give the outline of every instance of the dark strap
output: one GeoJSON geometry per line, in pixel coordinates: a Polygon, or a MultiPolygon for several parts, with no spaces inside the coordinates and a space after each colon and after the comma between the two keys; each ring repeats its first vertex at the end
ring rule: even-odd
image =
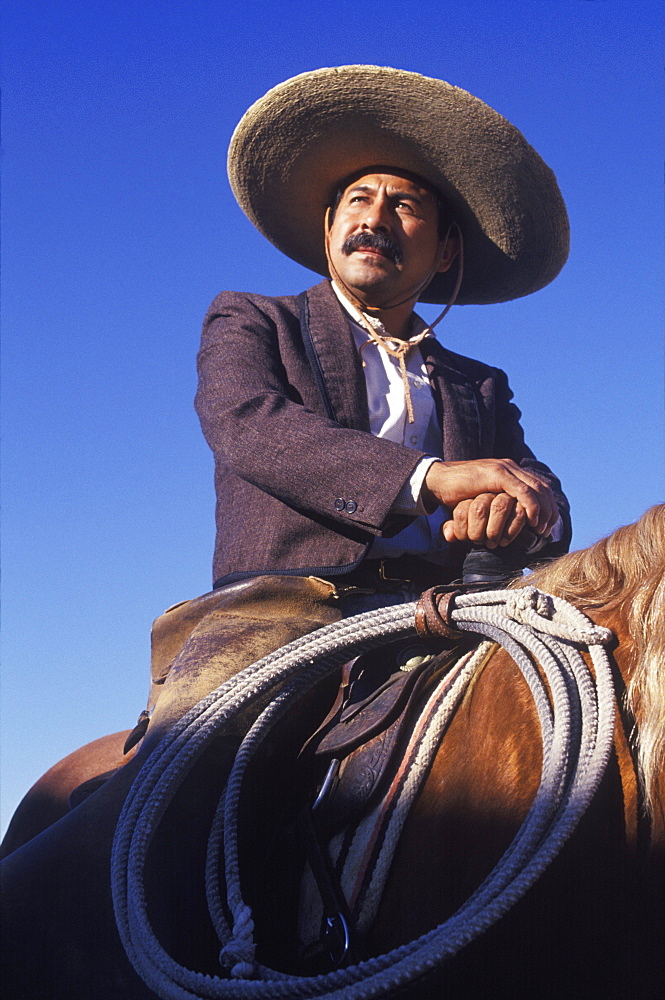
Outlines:
{"type": "Polygon", "coordinates": [[[345,574],[336,576],[334,582],[338,592],[347,588],[351,590],[365,590],[370,593],[393,593],[398,591],[405,585],[420,591],[449,581],[456,570],[429,562],[415,555],[406,554],[398,557],[383,559],[366,559],[355,569],[345,574]]]}
{"type": "Polygon", "coordinates": [[[483,592],[501,588],[504,581],[482,581],[470,584],[437,585],[423,592],[417,604],[415,618],[415,627],[421,639],[459,643],[460,631],[456,626],[451,615],[457,597],[464,594],[483,592]]]}
{"type": "Polygon", "coordinates": [[[431,667],[432,661],[428,660],[409,672],[395,671],[373,692],[365,698],[355,699],[353,685],[349,692],[349,696],[318,734],[318,744],[315,751],[317,756],[342,758],[386,728],[401,714],[419,677],[431,667]]]}
{"type": "Polygon", "coordinates": [[[320,944],[328,955],[334,969],[345,966],[355,960],[353,948],[353,922],[337,875],[327,850],[323,843],[310,807],[308,805],[301,813],[297,822],[297,828],[300,840],[304,847],[307,859],[323,903],[323,918],[320,944]]]}
{"type": "Polygon", "coordinates": [[[459,596],[460,590],[452,590],[442,587],[434,587],[422,593],[416,607],[415,624],[416,630],[421,637],[429,639],[436,638],[454,641],[459,635],[459,631],[455,626],[451,617],[451,613],[455,598],[459,596]]]}

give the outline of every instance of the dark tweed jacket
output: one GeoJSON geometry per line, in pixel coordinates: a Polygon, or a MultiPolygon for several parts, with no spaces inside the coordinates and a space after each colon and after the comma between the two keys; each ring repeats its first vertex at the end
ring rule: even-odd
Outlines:
{"type": "MultiPolygon", "coordinates": [[[[225,292],[214,300],[205,318],[198,362],[199,378],[196,406],[204,434],[215,457],[216,518],[217,532],[213,570],[215,585],[263,573],[335,576],[360,564],[374,535],[393,535],[409,522],[391,515],[392,503],[424,453],[374,437],[370,434],[364,377],[347,319],[326,279],[303,295],[311,338],[302,335],[300,299],[225,292]]],[[[566,551],[570,536],[568,505],[552,472],[536,460],[526,444],[504,372],[446,350],[429,337],[420,346],[429,370],[443,432],[442,455],[448,461],[492,457],[510,458],[545,475],[554,489],[566,526],[566,538],[539,553],[539,558],[566,551]]]]}

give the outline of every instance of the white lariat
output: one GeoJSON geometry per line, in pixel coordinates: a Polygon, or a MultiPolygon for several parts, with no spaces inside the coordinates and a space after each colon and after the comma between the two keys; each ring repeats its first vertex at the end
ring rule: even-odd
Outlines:
{"type": "Polygon", "coordinates": [[[519,900],[561,849],[596,792],[612,750],[615,701],[610,663],[604,647],[612,636],[566,602],[530,588],[457,596],[451,616],[455,626],[501,644],[519,666],[531,691],[541,727],[543,747],[540,785],[529,813],[513,841],[493,871],[455,914],[429,933],[387,953],[331,973],[310,977],[291,976],[268,968],[255,961],[252,913],[243,899],[238,859],[237,824],[241,791],[250,761],[294,701],[344,662],[369,649],[397,639],[414,637],[415,603],[366,613],[316,631],[259,660],[204,698],[177,723],[150,755],[131,787],[116,829],[111,860],[113,898],[118,930],[130,962],[149,987],[162,1000],[211,1000],[216,997],[243,1000],[295,1000],[318,997],[328,1000],[357,1000],[387,996],[437,967],[489,927],[519,900]],[[204,975],[180,966],[161,946],[148,920],[144,876],[148,847],[168,805],[207,746],[222,733],[234,732],[234,719],[265,702],[239,748],[217,811],[209,843],[207,891],[211,917],[221,942],[221,959],[231,978],[204,975]],[[223,843],[225,902],[220,898],[218,860],[223,843]],[[580,651],[587,646],[594,670],[589,669],[580,651]]]}

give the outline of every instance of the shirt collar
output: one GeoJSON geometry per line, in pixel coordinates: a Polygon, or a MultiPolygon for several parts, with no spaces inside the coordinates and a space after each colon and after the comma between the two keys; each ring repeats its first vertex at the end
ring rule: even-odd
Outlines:
{"type": "MultiPolygon", "coordinates": [[[[357,325],[363,328],[363,319],[367,322],[381,335],[398,343],[398,338],[391,338],[387,332],[382,322],[376,317],[364,312],[361,314],[360,310],[348,299],[337,285],[333,279],[331,282],[332,288],[338,300],[347,313],[357,325]]],[[[425,322],[415,312],[412,313],[411,322],[412,332],[409,341],[417,337],[426,327],[425,322]]],[[[428,336],[433,336],[432,331],[428,336]]]]}

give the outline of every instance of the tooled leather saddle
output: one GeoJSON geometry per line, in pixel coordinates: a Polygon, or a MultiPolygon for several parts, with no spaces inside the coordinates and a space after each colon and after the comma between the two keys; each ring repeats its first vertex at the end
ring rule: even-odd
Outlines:
{"type": "Polygon", "coordinates": [[[303,748],[301,756],[313,755],[322,765],[323,778],[313,803],[303,810],[299,822],[300,837],[323,903],[324,917],[321,938],[322,949],[336,967],[354,960],[353,941],[353,922],[326,845],[337,832],[356,824],[387,791],[425,697],[466,650],[476,644],[477,637],[450,629],[445,620],[446,604],[454,589],[441,587],[426,593],[421,599],[417,624],[420,640],[390,644],[362,655],[343,666],[341,681],[334,703],[327,716],[303,748]]]}

